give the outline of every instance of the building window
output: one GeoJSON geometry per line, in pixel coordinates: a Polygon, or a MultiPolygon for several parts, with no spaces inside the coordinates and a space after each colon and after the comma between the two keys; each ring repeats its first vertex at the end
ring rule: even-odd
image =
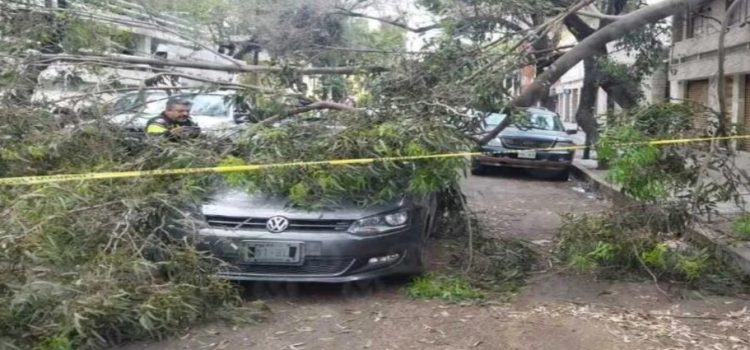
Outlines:
{"type": "Polygon", "coordinates": [[[700,36],[706,33],[708,28],[707,17],[711,10],[710,6],[703,5],[697,8],[689,14],[689,18],[687,22],[687,29],[686,38],[692,38],[700,36]]]}
{"type": "Polygon", "coordinates": [[[729,25],[742,24],[748,17],[748,4],[750,1],[746,0],[727,0],[726,5],[727,11],[731,5],[736,1],[740,1],[742,2],[736,6],[738,6],[730,17],[729,20],[729,25]]]}

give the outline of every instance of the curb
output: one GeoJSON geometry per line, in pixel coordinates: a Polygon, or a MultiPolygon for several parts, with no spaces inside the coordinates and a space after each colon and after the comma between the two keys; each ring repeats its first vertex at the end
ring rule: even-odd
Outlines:
{"type": "MultiPolygon", "coordinates": [[[[690,238],[706,246],[711,247],[720,258],[739,267],[746,276],[750,276],[750,244],[745,247],[735,247],[730,242],[723,238],[721,234],[709,228],[694,219],[686,232],[690,238]]],[[[619,204],[632,205],[640,202],[622,193],[619,186],[613,185],[601,180],[594,175],[591,170],[579,164],[574,161],[571,170],[574,177],[587,183],[591,186],[591,190],[601,194],[606,198],[612,200],[614,204],[619,204]]]]}

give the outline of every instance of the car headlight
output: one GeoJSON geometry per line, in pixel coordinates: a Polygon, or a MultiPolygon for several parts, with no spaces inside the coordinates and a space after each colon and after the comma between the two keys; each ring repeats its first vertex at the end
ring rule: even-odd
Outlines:
{"type": "Polygon", "coordinates": [[[500,139],[498,138],[493,138],[486,144],[490,146],[495,146],[502,147],[503,145],[500,139]]]}
{"type": "Polygon", "coordinates": [[[369,217],[358,220],[351,225],[348,231],[349,233],[357,235],[374,235],[384,233],[405,227],[408,224],[409,216],[406,210],[399,211],[387,214],[369,217]]]}

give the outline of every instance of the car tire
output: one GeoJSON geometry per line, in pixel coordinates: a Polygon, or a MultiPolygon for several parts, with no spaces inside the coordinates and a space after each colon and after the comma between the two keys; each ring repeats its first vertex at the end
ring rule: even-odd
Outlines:
{"type": "Polygon", "coordinates": [[[416,262],[418,274],[422,274],[426,271],[428,264],[428,259],[427,248],[432,227],[430,218],[428,217],[425,223],[425,228],[421,236],[420,245],[417,250],[416,262]]]}
{"type": "Polygon", "coordinates": [[[474,165],[471,166],[470,172],[471,174],[477,176],[481,176],[486,174],[487,169],[484,165],[478,164],[474,165]]]}
{"type": "Polygon", "coordinates": [[[570,176],[570,169],[567,169],[560,171],[555,174],[554,179],[560,181],[568,181],[570,176]]]}

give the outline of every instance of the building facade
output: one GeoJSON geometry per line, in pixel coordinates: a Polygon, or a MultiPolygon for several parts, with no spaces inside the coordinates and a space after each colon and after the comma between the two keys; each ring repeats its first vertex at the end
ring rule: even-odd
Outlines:
{"type": "MultiPolygon", "coordinates": [[[[726,17],[729,6],[735,1],[740,1],[729,21],[729,29],[725,36],[725,55],[724,68],[725,92],[724,99],[727,113],[740,134],[750,134],[750,67],[750,27],[747,23],[750,19],[750,0],[714,0],[704,2],[693,8],[688,9],[682,14],[675,16],[672,36],[674,42],[670,58],[669,77],[671,98],[676,101],[684,101],[705,106],[715,111],[719,111],[718,82],[718,54],[720,23],[726,17]]],[[[710,117],[711,113],[703,113],[695,117],[695,127],[710,128],[716,121],[710,117]]],[[[750,151],[750,142],[744,141],[735,145],[741,150],[750,151]]]]}

